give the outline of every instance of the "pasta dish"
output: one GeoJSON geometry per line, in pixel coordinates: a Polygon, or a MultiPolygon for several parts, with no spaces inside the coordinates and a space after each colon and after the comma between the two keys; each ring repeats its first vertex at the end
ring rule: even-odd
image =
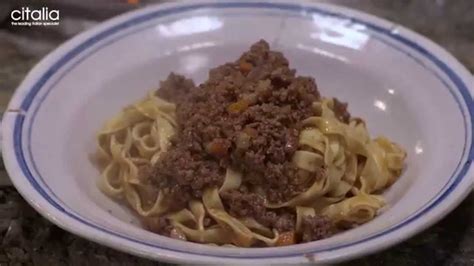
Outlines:
{"type": "Polygon", "coordinates": [[[400,146],[384,137],[371,138],[363,120],[349,115],[346,104],[334,98],[321,97],[313,77],[297,76],[282,53],[270,50],[269,45],[263,40],[256,43],[235,61],[210,70],[208,80],[198,86],[191,80],[173,73],[143,99],[127,107],[105,124],[97,136],[97,162],[101,171],[100,189],[107,195],[124,202],[137,213],[146,228],[155,233],[178,239],[206,244],[251,247],[281,246],[319,240],[372,220],[385,203],[381,193],[396,181],[403,171],[406,153],[400,146]]]}

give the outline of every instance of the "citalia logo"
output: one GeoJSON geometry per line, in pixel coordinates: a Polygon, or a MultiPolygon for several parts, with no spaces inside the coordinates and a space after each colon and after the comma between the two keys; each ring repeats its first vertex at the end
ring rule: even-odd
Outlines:
{"type": "Polygon", "coordinates": [[[16,9],[12,11],[10,15],[11,19],[11,24],[15,26],[52,26],[59,25],[59,21],[60,17],[59,10],[50,10],[46,7],[42,7],[41,9],[31,9],[28,7],[22,7],[21,10],[16,9]]]}

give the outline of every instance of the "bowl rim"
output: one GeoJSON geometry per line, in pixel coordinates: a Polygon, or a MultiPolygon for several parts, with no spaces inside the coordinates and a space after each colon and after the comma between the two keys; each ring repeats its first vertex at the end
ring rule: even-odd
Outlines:
{"type": "MultiPolygon", "coordinates": [[[[218,1],[212,2],[200,0],[191,2],[161,4],[126,13],[102,23],[98,26],[75,37],[52,52],[32,69],[16,91],[5,114],[2,129],[3,136],[2,151],[6,168],[15,186],[25,199],[41,214],[54,223],[66,230],[96,242],[124,251],[151,258],[179,262],[189,262],[192,257],[208,262],[216,258],[238,261],[247,260],[266,260],[287,258],[293,261],[305,261],[306,256],[302,253],[286,255],[269,254],[249,257],[210,255],[172,250],[168,250],[163,247],[154,247],[155,253],[143,249],[141,245],[103,231],[93,225],[82,222],[75,217],[66,217],[67,212],[41,189],[38,184],[30,183],[34,178],[21,155],[21,135],[17,134],[21,128],[24,118],[23,114],[35,99],[36,94],[45,82],[44,77],[55,68],[59,69],[58,63],[63,63],[67,55],[74,57],[83,48],[98,38],[103,38],[113,30],[120,30],[120,26],[126,25],[132,21],[147,18],[156,18],[158,14],[168,14],[202,8],[230,8],[234,7],[261,8],[276,8],[284,10],[315,12],[345,18],[364,25],[377,32],[383,33],[427,58],[442,71],[459,90],[468,112],[467,123],[471,122],[467,129],[467,142],[471,144],[458,175],[465,178],[456,179],[438,199],[432,208],[424,210],[417,219],[417,223],[403,224],[384,235],[380,235],[351,244],[353,249],[343,246],[338,250],[347,250],[342,254],[332,250],[333,254],[325,256],[318,255],[318,261],[333,262],[376,251],[395,244],[427,227],[442,218],[462,200],[470,192],[474,182],[474,171],[471,163],[474,156],[474,147],[472,139],[474,113],[472,76],[457,60],[442,48],[424,37],[405,28],[374,16],[347,8],[326,4],[301,1],[264,1],[260,2],[244,1],[218,1]],[[424,222],[418,218],[425,216],[424,222]]],[[[326,250],[315,250],[310,252],[326,252],[326,250]]]]}

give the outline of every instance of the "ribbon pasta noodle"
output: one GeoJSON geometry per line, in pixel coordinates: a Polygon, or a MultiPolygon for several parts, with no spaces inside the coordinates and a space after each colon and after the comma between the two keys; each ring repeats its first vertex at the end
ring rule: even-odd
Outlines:
{"type": "Polygon", "coordinates": [[[371,138],[363,120],[351,117],[344,104],[333,98],[320,98],[314,78],[298,76],[281,53],[269,50],[269,44],[262,40],[254,45],[237,60],[211,70],[209,80],[197,86],[190,80],[172,73],[156,92],[151,92],[144,98],[126,107],[104,125],[97,135],[96,161],[101,173],[98,186],[105,194],[128,205],[151,231],[177,239],[212,245],[246,247],[267,247],[287,245],[318,240],[374,219],[385,203],[381,193],[395,182],[402,173],[407,154],[400,146],[384,137],[371,138]]]}
{"type": "MultiPolygon", "coordinates": [[[[169,203],[164,193],[153,188],[146,176],[140,173],[144,169],[149,169],[168,148],[170,144],[170,139],[176,132],[176,106],[150,93],[147,98],[126,108],[119,114],[108,122],[98,134],[98,160],[102,166],[102,176],[100,187],[106,194],[114,198],[125,199],[128,203],[141,217],[166,217],[185,239],[201,243],[225,245],[250,246],[259,241],[268,246],[274,246],[278,242],[279,232],[266,227],[251,218],[239,219],[230,215],[225,209],[220,199],[219,193],[240,187],[242,174],[234,169],[228,168],[222,186],[207,189],[200,200],[190,201],[188,208],[172,213],[167,213],[169,203]],[[217,223],[207,229],[203,221],[207,215],[217,223]]],[[[334,222],[347,222],[362,224],[374,218],[381,207],[385,204],[383,198],[376,194],[394,182],[401,172],[406,154],[399,146],[382,137],[371,140],[363,121],[353,119],[347,124],[342,123],[334,116],[332,99],[324,99],[320,102],[315,102],[313,107],[321,112],[321,116],[310,117],[303,121],[305,127],[299,134],[299,145],[302,149],[295,152],[293,162],[297,167],[313,173],[323,166],[327,170],[322,179],[318,179],[304,192],[285,202],[277,204],[267,203],[267,209],[294,208],[296,213],[296,231],[301,231],[301,222],[304,216],[312,216],[319,213],[329,217],[334,222]]]]}

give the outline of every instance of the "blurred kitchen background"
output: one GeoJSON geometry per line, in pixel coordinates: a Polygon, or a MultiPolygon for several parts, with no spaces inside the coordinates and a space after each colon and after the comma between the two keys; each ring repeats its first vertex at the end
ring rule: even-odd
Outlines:
{"type": "MultiPolygon", "coordinates": [[[[44,56],[64,41],[112,16],[147,5],[160,3],[165,1],[136,0],[0,0],[0,113],[4,111],[13,92],[29,70],[44,56]],[[15,27],[10,25],[10,13],[13,9],[27,6],[34,7],[46,7],[60,10],[60,22],[59,26],[39,27],[15,27]]],[[[54,226],[38,215],[25,203],[12,186],[2,164],[0,162],[0,266],[7,265],[163,265],[114,251],[72,235],[54,226]]],[[[470,71],[474,73],[474,0],[329,0],[323,1],[342,5],[365,11],[390,20],[412,29],[430,38],[454,54],[470,71]]],[[[372,256],[348,263],[347,265],[474,265],[474,197],[472,193],[455,211],[442,221],[425,232],[398,246],[372,256]]]]}

